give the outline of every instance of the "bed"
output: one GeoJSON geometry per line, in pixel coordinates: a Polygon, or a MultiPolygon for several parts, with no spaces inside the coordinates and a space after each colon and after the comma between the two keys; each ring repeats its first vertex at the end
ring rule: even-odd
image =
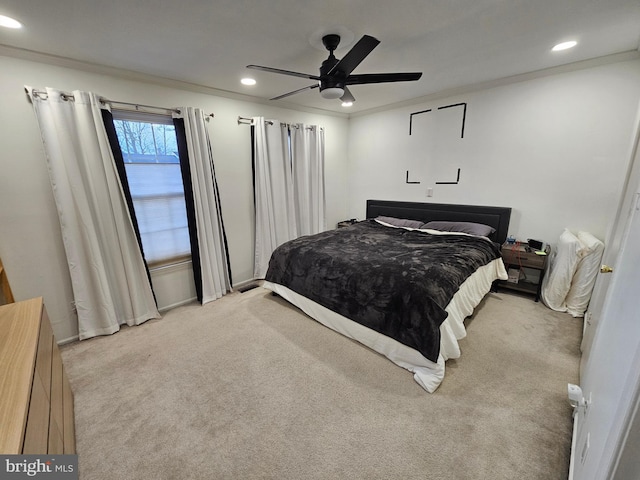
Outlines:
{"type": "Polygon", "coordinates": [[[414,374],[415,381],[428,392],[434,392],[445,377],[445,360],[461,356],[458,340],[466,336],[465,320],[490,290],[495,279],[506,279],[507,275],[500,254],[500,245],[506,240],[511,212],[510,208],[502,207],[368,200],[365,220],[346,227],[296,239],[282,245],[273,252],[263,286],[285,299],[322,324],[369,347],[414,374]]]}

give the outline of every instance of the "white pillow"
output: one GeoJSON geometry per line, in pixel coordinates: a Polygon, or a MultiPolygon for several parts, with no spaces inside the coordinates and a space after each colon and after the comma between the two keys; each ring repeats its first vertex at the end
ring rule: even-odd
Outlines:
{"type": "Polygon", "coordinates": [[[554,310],[563,312],[567,311],[566,298],[570,290],[573,277],[580,259],[584,255],[585,250],[576,236],[565,228],[560,237],[555,254],[550,260],[550,266],[543,281],[541,292],[541,296],[544,303],[550,308],[554,310]]]}
{"type": "Polygon", "coordinates": [[[579,261],[572,282],[571,287],[566,297],[565,301],[568,313],[575,317],[583,317],[588,306],[599,269],[604,249],[604,244],[598,239],[588,232],[579,231],[577,237],[583,248],[585,254],[579,261]]]}

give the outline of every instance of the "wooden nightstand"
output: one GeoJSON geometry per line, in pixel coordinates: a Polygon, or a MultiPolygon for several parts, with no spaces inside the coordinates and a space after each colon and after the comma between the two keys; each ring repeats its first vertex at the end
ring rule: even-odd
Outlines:
{"type": "Polygon", "coordinates": [[[547,262],[550,250],[548,245],[544,255],[537,254],[525,244],[510,244],[504,243],[501,248],[502,258],[508,272],[510,268],[523,269],[524,273],[529,269],[539,271],[539,276],[536,281],[531,281],[526,278],[520,278],[517,283],[500,280],[497,285],[499,287],[518,291],[535,295],[535,301],[538,302],[540,298],[542,281],[546,270],[547,262]]]}

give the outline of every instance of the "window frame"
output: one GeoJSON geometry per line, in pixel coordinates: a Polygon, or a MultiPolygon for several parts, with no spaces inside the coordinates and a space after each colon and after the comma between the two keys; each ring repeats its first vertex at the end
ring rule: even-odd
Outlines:
{"type": "MultiPolygon", "coordinates": [[[[126,146],[126,154],[121,141],[116,122],[121,121],[127,121],[153,124],[168,125],[174,128],[174,134],[176,137],[176,155],[178,159],[178,167],[182,170],[181,160],[177,146],[177,134],[172,116],[168,114],[135,111],[124,109],[112,108],[111,111],[114,123],[118,144],[122,153],[123,161],[125,168],[125,174],[130,184],[130,178],[126,169],[126,165],[137,164],[143,164],[146,162],[127,162],[126,157],[129,153],[127,144],[126,146]]],[[[159,259],[149,261],[145,257],[145,261],[150,271],[190,263],[192,262],[191,240],[186,243],[189,249],[188,253],[180,254],[175,254],[159,259]]],[[[180,184],[182,187],[182,194],[172,193],[165,195],[158,195],[158,198],[182,197],[185,206],[184,217],[185,223],[188,229],[188,219],[186,207],[185,189],[182,177],[180,177],[180,184]]],[[[135,208],[136,196],[131,191],[132,203],[137,219],[141,218],[140,211],[135,208]]],[[[159,164],[164,162],[149,162],[149,165],[159,164]]],[[[176,164],[172,162],[165,162],[168,164],[176,164]]],[[[147,250],[143,242],[142,246],[147,250]]],[[[154,136],[154,145],[156,144],[154,136]]]]}

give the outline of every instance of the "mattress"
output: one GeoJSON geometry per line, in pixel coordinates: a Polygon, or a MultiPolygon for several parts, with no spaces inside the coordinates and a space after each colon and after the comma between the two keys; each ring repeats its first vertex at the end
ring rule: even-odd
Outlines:
{"type": "Polygon", "coordinates": [[[498,279],[507,280],[507,275],[502,259],[498,258],[479,268],[465,280],[446,307],[447,317],[440,326],[440,348],[437,361],[431,361],[418,351],[329,309],[282,285],[266,280],[263,286],[290,302],[312,318],[331,329],[359,342],[387,358],[397,365],[413,373],[415,381],[428,392],[433,393],[443,381],[445,374],[445,363],[447,359],[459,358],[461,353],[458,341],[466,336],[464,321],[474,310],[491,288],[493,281],[498,279]]]}

